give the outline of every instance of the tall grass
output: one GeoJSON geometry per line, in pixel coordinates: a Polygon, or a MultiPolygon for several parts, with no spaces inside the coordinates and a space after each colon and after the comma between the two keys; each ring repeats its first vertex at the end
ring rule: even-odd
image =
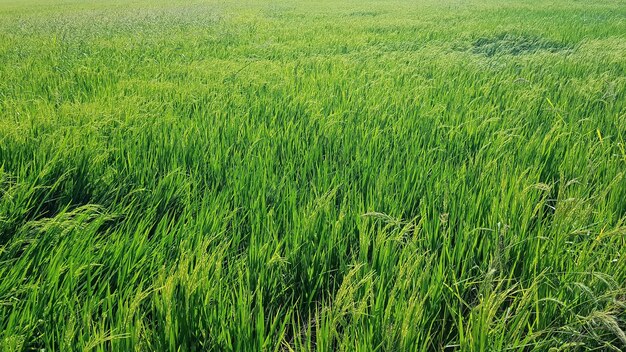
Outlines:
{"type": "Polygon", "coordinates": [[[0,1],[0,351],[183,351],[202,350],[231,351],[569,351],[626,349],[626,5],[623,1],[551,2],[520,1],[318,2],[277,1],[229,2],[65,2],[61,5],[30,0],[24,3],[0,1]]]}

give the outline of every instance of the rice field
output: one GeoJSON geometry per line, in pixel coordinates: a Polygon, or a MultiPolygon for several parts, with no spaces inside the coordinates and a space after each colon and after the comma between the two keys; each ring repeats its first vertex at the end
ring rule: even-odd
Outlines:
{"type": "Polygon", "coordinates": [[[259,0],[158,1],[0,0],[0,351],[626,351],[626,1],[450,0],[333,1],[259,0]]]}

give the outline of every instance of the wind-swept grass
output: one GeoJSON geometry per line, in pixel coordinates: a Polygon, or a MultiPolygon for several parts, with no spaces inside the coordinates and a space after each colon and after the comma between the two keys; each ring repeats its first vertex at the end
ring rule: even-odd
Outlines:
{"type": "Polygon", "coordinates": [[[0,350],[5,351],[266,351],[618,351],[626,349],[626,9],[624,1],[551,2],[525,1],[364,1],[303,3],[297,1],[209,2],[65,2],[61,5],[31,0],[25,3],[0,1],[0,350]]]}

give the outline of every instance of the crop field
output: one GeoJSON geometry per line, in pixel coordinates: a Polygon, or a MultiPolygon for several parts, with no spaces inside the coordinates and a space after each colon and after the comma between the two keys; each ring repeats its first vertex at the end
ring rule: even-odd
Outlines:
{"type": "Polygon", "coordinates": [[[0,351],[618,351],[626,351],[626,0],[438,0],[348,1],[246,0],[173,1],[0,0],[0,351]]]}

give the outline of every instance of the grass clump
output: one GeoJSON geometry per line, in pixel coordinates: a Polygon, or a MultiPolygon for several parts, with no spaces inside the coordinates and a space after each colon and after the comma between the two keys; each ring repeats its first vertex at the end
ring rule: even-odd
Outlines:
{"type": "Polygon", "coordinates": [[[473,42],[471,51],[476,54],[481,54],[490,57],[500,55],[520,55],[531,54],[541,52],[556,53],[570,49],[567,44],[551,41],[541,37],[522,35],[517,35],[509,33],[502,33],[498,35],[489,37],[480,37],[473,42]]]}

